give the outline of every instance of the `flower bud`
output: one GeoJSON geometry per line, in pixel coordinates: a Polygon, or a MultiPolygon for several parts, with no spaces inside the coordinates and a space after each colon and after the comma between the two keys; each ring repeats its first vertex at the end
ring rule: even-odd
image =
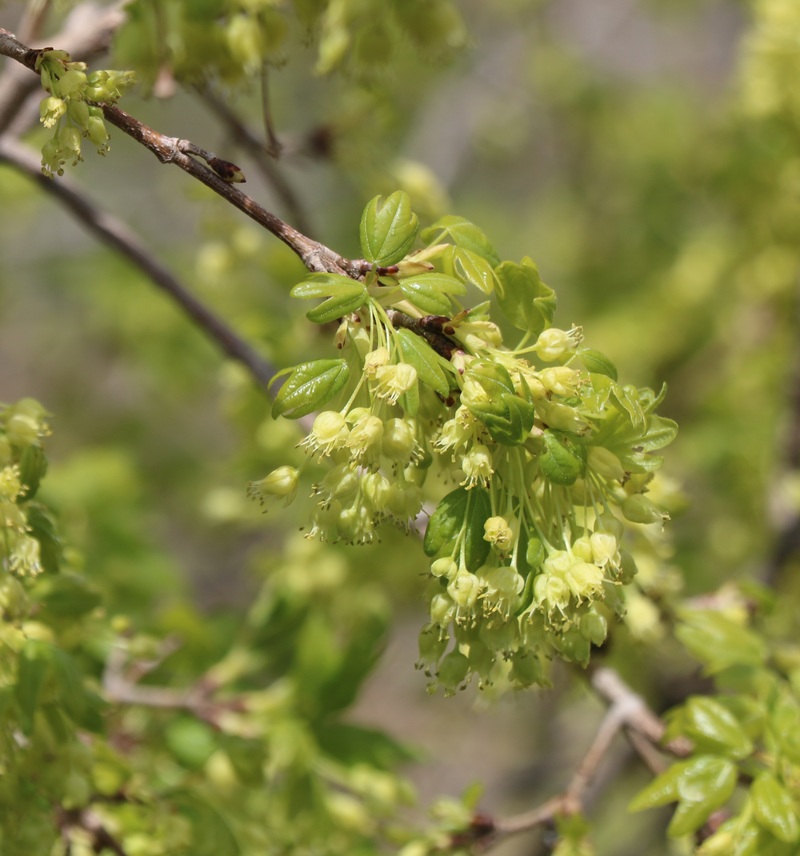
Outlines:
{"type": "Polygon", "coordinates": [[[296,494],[299,475],[297,468],[289,466],[281,466],[272,471],[260,481],[252,482],[248,485],[248,494],[251,498],[256,499],[263,505],[264,501],[269,497],[277,497],[284,498],[287,505],[292,502],[296,494]]]}
{"type": "Polygon", "coordinates": [[[445,656],[440,665],[437,674],[437,678],[442,686],[451,691],[457,688],[466,678],[469,671],[469,659],[456,649],[445,656]]]}
{"type": "Polygon", "coordinates": [[[447,588],[448,593],[452,599],[457,605],[466,609],[470,609],[474,606],[481,591],[481,582],[478,577],[467,571],[461,571],[450,583],[447,588]]]}
{"type": "Polygon", "coordinates": [[[555,362],[571,355],[582,340],[582,329],[573,327],[569,332],[555,328],[548,328],[540,334],[534,347],[535,352],[544,362],[555,362]]]}
{"type": "Polygon", "coordinates": [[[487,518],[484,524],[484,539],[493,545],[500,554],[504,553],[511,549],[515,540],[514,533],[505,518],[498,516],[487,518]]]}

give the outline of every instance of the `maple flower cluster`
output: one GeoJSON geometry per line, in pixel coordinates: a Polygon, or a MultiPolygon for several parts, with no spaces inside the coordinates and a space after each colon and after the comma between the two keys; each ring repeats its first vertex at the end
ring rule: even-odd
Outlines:
{"type": "MultiPolygon", "coordinates": [[[[420,636],[420,665],[444,691],[454,691],[475,674],[482,685],[547,683],[549,661],[556,657],[586,664],[592,645],[602,645],[613,617],[626,614],[627,591],[642,599],[633,581],[636,568],[622,546],[657,538],[667,514],[646,493],[662,459],[653,453],[673,440],[677,426],[654,412],[663,395],[619,383],[612,362],[584,345],[582,329],[551,327],[556,300],[531,261],[501,262],[483,234],[472,223],[450,216],[422,233],[424,249],[410,252],[419,230],[403,193],[370,203],[362,220],[362,247],[373,268],[361,282],[330,274],[316,274],[294,288],[294,296],[327,298],[307,315],[318,322],[341,318],[334,340],[345,356],[296,366],[276,397],[273,414],[295,417],[317,412],[311,431],[301,444],[310,461],[330,463],[326,476],[312,487],[317,501],[308,537],[369,543],[385,521],[411,530],[424,507],[429,514],[422,547],[431,560],[427,595],[430,616],[420,636]],[[506,347],[488,301],[467,310],[458,301],[470,285],[495,295],[501,312],[522,335],[515,349],[506,347]]],[[[248,487],[253,498],[293,500],[301,472],[284,465],[248,487]]]]}

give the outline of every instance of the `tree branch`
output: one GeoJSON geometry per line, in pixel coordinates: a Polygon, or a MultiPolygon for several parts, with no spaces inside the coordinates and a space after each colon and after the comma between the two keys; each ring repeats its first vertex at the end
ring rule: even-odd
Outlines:
{"type": "Polygon", "coordinates": [[[55,180],[45,177],[34,154],[21,145],[10,140],[0,138],[0,162],[7,162],[36,182],[43,191],[52,195],[73,212],[77,219],[95,236],[131,262],[171,298],[228,357],[242,364],[260,387],[266,391],[275,369],[266,361],[230,327],[209,308],[195,297],[173,274],[153,258],[137,237],[126,225],[110,214],[101,210],[89,200],[66,177],[55,180]]]}
{"type": "MultiPolygon", "coordinates": [[[[98,104],[109,122],[152,152],[160,162],[174,164],[227,200],[289,246],[310,271],[340,273],[358,280],[372,265],[364,260],[348,260],[321,243],[313,240],[287,224],[237,188],[224,180],[208,167],[188,155],[204,151],[187,140],[167,136],[149,127],[115,105],[98,104]]],[[[35,66],[39,51],[28,48],[7,30],[0,28],[0,55],[8,56],[35,72],[35,66]]]]}
{"type": "MultiPolygon", "coordinates": [[[[102,7],[92,2],[82,3],[71,10],[60,33],[53,36],[53,40],[69,52],[85,61],[107,50],[113,34],[125,20],[124,8],[131,0],[119,0],[110,7],[102,7]]],[[[23,71],[19,66],[11,65],[4,72],[0,81],[0,134],[8,129],[30,95],[40,88],[38,81],[23,71]]],[[[0,28],[0,40],[8,33],[0,28]]],[[[29,68],[20,58],[16,60],[29,68]]]]}
{"type": "Polygon", "coordinates": [[[591,686],[600,698],[609,703],[609,707],[598,728],[591,745],[578,766],[564,791],[530,810],[505,818],[493,819],[483,815],[476,816],[468,828],[451,836],[451,845],[453,849],[476,845],[484,852],[506,837],[528,831],[553,822],[560,816],[580,813],[584,810],[585,792],[595,777],[615,738],[622,730],[626,733],[633,747],[648,767],[655,772],[660,772],[664,765],[656,750],[681,757],[688,755],[692,747],[687,740],[676,740],[663,744],[665,729],[664,723],[630,687],[611,669],[604,667],[595,670],[591,678],[591,686]]]}
{"type": "MultiPolygon", "coordinates": [[[[218,687],[216,682],[201,678],[192,686],[181,691],[169,687],[141,685],[137,682],[158,663],[128,665],[124,648],[116,645],[109,654],[103,676],[103,688],[106,699],[115,704],[140,706],[170,710],[182,710],[218,728],[222,714],[242,710],[242,703],[236,699],[222,701],[212,698],[218,687]]],[[[166,649],[162,656],[167,656],[170,651],[166,649]]]]}

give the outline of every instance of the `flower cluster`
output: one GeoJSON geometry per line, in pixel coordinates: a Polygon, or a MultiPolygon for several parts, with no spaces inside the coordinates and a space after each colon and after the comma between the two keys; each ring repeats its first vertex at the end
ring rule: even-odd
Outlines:
{"type": "Polygon", "coordinates": [[[53,135],[42,147],[42,170],[46,175],[63,174],[63,166],[69,160],[74,167],[80,159],[82,140],[86,137],[97,149],[98,153],[105,154],[108,149],[108,135],[99,103],[115,103],[134,80],[134,73],[109,70],[88,71],[85,63],[70,60],[68,52],[60,50],[45,50],[37,56],[36,67],[41,77],[42,86],[50,94],[40,103],[40,120],[45,128],[55,128],[53,135]]]}
{"type": "MultiPolygon", "coordinates": [[[[420,665],[447,691],[453,691],[475,673],[483,686],[508,681],[520,686],[547,682],[547,662],[555,656],[586,664],[592,646],[604,643],[610,621],[626,612],[626,592],[649,604],[632,582],[636,569],[627,546],[657,538],[668,515],[646,494],[662,459],[653,453],[673,440],[677,426],[654,412],[663,395],[618,383],[615,366],[603,355],[584,346],[582,329],[552,327],[556,299],[531,262],[501,262],[485,237],[472,223],[450,216],[422,233],[425,248],[409,253],[418,228],[401,193],[380,204],[373,199],[362,220],[362,247],[373,269],[359,282],[328,274],[317,275],[295,287],[294,296],[327,298],[307,315],[318,322],[342,318],[334,341],[347,357],[296,366],[276,397],[274,415],[303,416],[341,395],[341,407],[320,411],[302,445],[310,460],[330,462],[326,476],[312,489],[318,500],[310,536],[357,543],[371,541],[378,525],[389,520],[409,530],[426,500],[435,504],[422,543],[432,562],[428,590],[430,618],[420,636],[420,665]],[[486,302],[468,310],[457,301],[470,285],[495,294],[501,311],[522,336],[515,348],[508,348],[486,302]]],[[[250,487],[252,496],[293,499],[300,472],[284,465],[250,487]]],[[[637,610],[639,635],[647,635],[645,610],[637,610]]]]}
{"type": "Polygon", "coordinates": [[[40,573],[43,567],[38,529],[43,522],[41,509],[31,503],[47,465],[41,445],[42,439],[49,433],[45,411],[39,403],[31,399],[23,399],[13,405],[0,408],[0,606],[4,605],[10,593],[17,590],[15,579],[40,573]]]}

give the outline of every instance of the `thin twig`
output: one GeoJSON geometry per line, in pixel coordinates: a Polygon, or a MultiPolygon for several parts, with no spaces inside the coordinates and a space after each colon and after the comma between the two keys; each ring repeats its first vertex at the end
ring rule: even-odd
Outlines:
{"type": "Polygon", "coordinates": [[[103,679],[103,688],[106,699],[114,704],[140,706],[160,709],[184,711],[216,727],[220,726],[220,717],[226,713],[243,709],[241,702],[237,698],[223,701],[212,698],[218,688],[215,682],[202,678],[189,688],[181,690],[161,686],[141,685],[136,682],[143,672],[137,663],[129,666],[124,648],[116,645],[111,651],[107,659],[103,679]]]}
{"type": "MultiPolygon", "coordinates": [[[[68,16],[62,31],[52,37],[53,42],[81,60],[88,60],[107,50],[114,33],[126,19],[124,8],[131,0],[120,0],[109,7],[102,7],[92,2],[83,3],[75,7],[68,16]]],[[[0,79],[0,133],[6,131],[20,112],[29,96],[41,89],[38,79],[27,74],[17,65],[9,65],[0,79]]],[[[32,115],[31,121],[38,119],[38,109],[32,115]]],[[[21,127],[15,129],[15,133],[23,131],[21,127]]],[[[0,28],[0,34],[8,32],[0,28]]]]}
{"type": "Polygon", "coordinates": [[[484,852],[506,837],[528,831],[552,823],[560,816],[579,813],[584,810],[585,795],[589,786],[595,778],[617,735],[622,731],[626,733],[633,747],[651,770],[660,773],[664,766],[656,754],[656,749],[684,758],[691,750],[691,744],[684,740],[674,740],[662,746],[665,730],[664,723],[630,687],[611,669],[603,667],[595,670],[591,678],[592,688],[609,706],[591,744],[564,791],[532,809],[509,817],[494,819],[481,815],[466,829],[452,836],[451,843],[454,848],[467,845],[476,846],[484,852]]]}
{"type": "MultiPolygon", "coordinates": [[[[187,140],[167,136],[151,128],[115,105],[98,104],[107,120],[149,150],[163,163],[173,163],[245,213],[289,246],[310,271],[339,273],[358,279],[372,267],[368,261],[346,259],[326,246],[308,237],[286,223],[234,186],[220,178],[216,173],[186,153],[199,148],[187,140]]],[[[35,72],[39,51],[31,49],[17,40],[9,31],[0,28],[0,55],[8,56],[35,72]]]]}
{"type": "Polygon", "coordinates": [[[12,165],[38,184],[42,190],[54,196],[72,211],[80,222],[101,241],[111,247],[130,261],[170,297],[227,356],[243,365],[259,386],[266,391],[275,369],[265,360],[213,311],[195,297],[174,275],[152,257],[137,237],[126,225],[88,200],[76,186],[66,178],[53,180],[43,176],[37,157],[19,143],[0,138],[0,160],[12,165]]]}

